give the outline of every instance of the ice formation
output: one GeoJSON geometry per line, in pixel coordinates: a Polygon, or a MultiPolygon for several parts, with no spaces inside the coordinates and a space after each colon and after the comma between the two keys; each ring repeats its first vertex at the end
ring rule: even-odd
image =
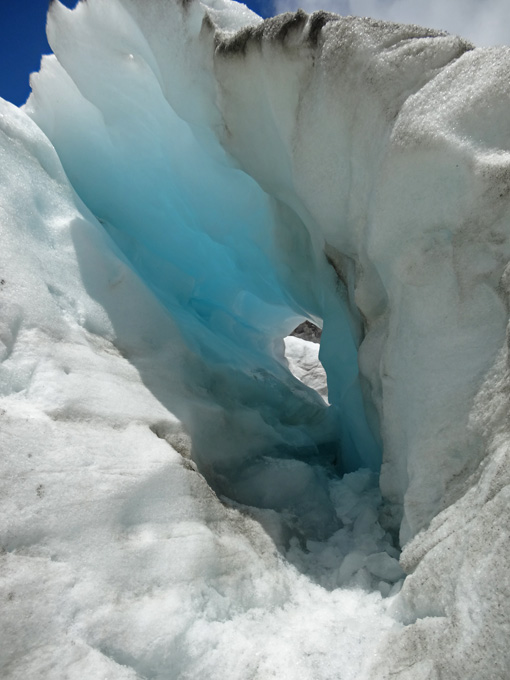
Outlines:
{"type": "Polygon", "coordinates": [[[2,484],[1,515],[2,678],[93,678],[355,680],[507,679],[509,670],[508,380],[507,355],[510,163],[509,50],[482,50],[446,33],[320,12],[287,14],[264,21],[243,6],[227,0],[86,0],[70,11],[55,1],[49,6],[48,37],[55,55],[44,58],[24,109],[1,103],[0,403],[2,484]],[[288,334],[306,318],[322,327],[320,346],[288,334]]]}

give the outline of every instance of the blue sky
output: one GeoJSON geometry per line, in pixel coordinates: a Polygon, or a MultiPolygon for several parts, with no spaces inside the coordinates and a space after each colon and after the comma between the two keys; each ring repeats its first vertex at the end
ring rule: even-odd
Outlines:
{"type": "MultiPolygon", "coordinates": [[[[39,70],[39,66],[41,54],[51,52],[45,36],[45,24],[48,5],[48,0],[0,0],[0,96],[18,105],[24,103],[29,93],[29,87],[28,80],[30,72],[39,70]]],[[[65,5],[72,7],[76,4],[76,0],[63,0],[65,5]]]]}
{"type": "MultiPolygon", "coordinates": [[[[29,73],[39,70],[41,55],[52,52],[45,37],[45,24],[49,0],[0,0],[0,96],[18,105],[24,104],[29,94],[29,73]]],[[[272,0],[250,0],[247,4],[260,15],[266,17],[274,13],[272,0]]],[[[76,0],[60,0],[65,6],[72,7],[76,6],[76,0]]]]}
{"type": "MultiPolygon", "coordinates": [[[[510,44],[510,0],[249,0],[246,4],[259,14],[266,17],[279,11],[296,10],[299,6],[309,12],[322,8],[342,14],[368,15],[395,21],[410,22],[443,29],[466,36],[479,45],[510,44]]],[[[29,92],[29,73],[39,69],[40,55],[51,51],[45,37],[45,19],[49,0],[0,0],[0,96],[18,105],[24,104],[29,92]]],[[[76,0],[60,0],[71,8],[76,4],[76,0]]]]}

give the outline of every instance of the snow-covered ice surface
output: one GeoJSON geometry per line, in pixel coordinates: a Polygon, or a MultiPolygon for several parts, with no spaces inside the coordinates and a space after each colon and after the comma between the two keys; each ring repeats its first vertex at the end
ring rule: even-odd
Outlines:
{"type": "Polygon", "coordinates": [[[2,101],[0,112],[0,381],[1,503],[0,522],[0,674],[6,678],[91,678],[355,680],[481,680],[508,678],[510,618],[508,361],[507,352],[510,179],[509,49],[477,50],[463,40],[436,31],[322,13],[284,15],[264,22],[237,3],[146,0],[87,0],[72,11],[52,2],[47,31],[55,56],[45,58],[23,111],[2,101]],[[305,318],[322,326],[321,346],[287,335],[305,318]]]}

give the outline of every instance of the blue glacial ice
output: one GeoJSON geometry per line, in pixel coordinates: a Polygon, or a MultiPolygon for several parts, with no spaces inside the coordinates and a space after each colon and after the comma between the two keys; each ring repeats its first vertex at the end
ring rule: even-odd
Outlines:
{"type": "MultiPolygon", "coordinates": [[[[193,439],[193,457],[216,491],[242,503],[280,510],[302,494],[293,493],[292,460],[296,460],[296,480],[304,475],[305,505],[316,507],[317,518],[307,520],[321,536],[336,528],[332,506],[327,502],[327,477],[364,468],[379,471],[381,455],[377,418],[368,423],[359,378],[357,354],[361,336],[358,314],[348,302],[346,287],[317,250],[301,218],[289,205],[269,194],[233,161],[193,109],[190,115],[172,103],[189,87],[181,74],[172,73],[171,96],[166,96],[165,79],[141,30],[125,27],[133,21],[122,6],[113,14],[101,3],[80,6],[73,12],[54,3],[49,16],[49,35],[56,57],[45,58],[41,72],[32,78],[34,92],[26,110],[50,137],[76,192],[105,228],[129,262],[167,308],[200,365],[200,374],[193,377],[194,385],[229,422],[231,438],[227,445],[216,414],[208,422],[191,410],[187,426],[193,439]],[[283,340],[306,317],[323,326],[321,358],[327,370],[330,406],[291,374],[285,362],[283,340]],[[89,73],[100,73],[91,84],[89,73]]],[[[212,103],[195,94],[195,106],[206,109],[201,117],[218,115],[212,103]]]]}

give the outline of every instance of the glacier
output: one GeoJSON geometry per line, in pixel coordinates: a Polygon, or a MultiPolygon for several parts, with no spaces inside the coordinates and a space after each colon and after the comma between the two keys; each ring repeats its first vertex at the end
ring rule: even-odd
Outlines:
{"type": "Polygon", "coordinates": [[[86,0],[70,10],[53,0],[46,27],[52,51],[31,80],[32,94],[22,110],[0,101],[1,207],[0,299],[1,593],[2,598],[0,667],[4,678],[313,679],[372,680],[507,679],[510,668],[507,640],[510,626],[508,359],[507,339],[510,243],[509,48],[482,49],[441,31],[322,12],[285,14],[265,20],[231,0],[86,0]],[[321,328],[320,345],[289,334],[305,320],[321,328]]]}

